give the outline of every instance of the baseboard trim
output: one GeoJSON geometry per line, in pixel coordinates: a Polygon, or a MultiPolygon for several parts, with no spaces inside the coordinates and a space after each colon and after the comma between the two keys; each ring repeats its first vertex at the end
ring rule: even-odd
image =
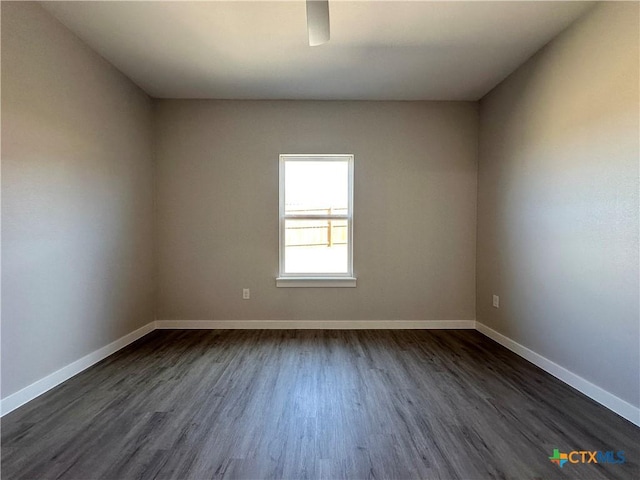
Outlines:
{"type": "Polygon", "coordinates": [[[150,322],[142,327],[83,357],[69,364],[24,388],[8,396],[0,401],[0,417],[5,415],[34,399],[114,353],[132,343],[147,334],[155,330],[155,322],[150,322]]]}
{"type": "Polygon", "coordinates": [[[634,424],[640,427],[640,408],[638,408],[565,368],[493,329],[479,322],[476,322],[476,329],[483,334],[567,384],[634,424]]]}
{"type": "Polygon", "coordinates": [[[81,358],[5,398],[0,401],[0,417],[7,414],[39,396],[156,329],[340,329],[344,330],[375,329],[475,329],[535,365],[636,425],[640,426],[640,409],[504,335],[481,323],[474,320],[380,320],[371,321],[363,320],[352,321],[323,320],[156,320],[81,358]]]}
{"type": "Polygon", "coordinates": [[[161,329],[323,329],[328,330],[332,329],[347,330],[370,329],[475,329],[475,320],[339,320],[156,320],[156,328],[161,329]]]}

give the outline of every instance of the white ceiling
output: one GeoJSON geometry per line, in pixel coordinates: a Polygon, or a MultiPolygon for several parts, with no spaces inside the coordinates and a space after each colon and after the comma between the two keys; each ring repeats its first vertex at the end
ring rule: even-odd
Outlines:
{"type": "Polygon", "coordinates": [[[307,45],[305,0],[248,2],[235,0],[206,2],[175,1],[171,2],[88,1],[42,2],[43,6],[82,39],[152,96],[164,98],[409,100],[477,100],[590,7],[593,2],[531,1],[504,2],[356,1],[330,0],[331,41],[315,48],[307,45]]]}

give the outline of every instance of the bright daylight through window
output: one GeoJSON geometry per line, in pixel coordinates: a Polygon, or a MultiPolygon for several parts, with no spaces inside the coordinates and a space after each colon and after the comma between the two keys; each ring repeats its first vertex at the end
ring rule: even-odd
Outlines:
{"type": "Polygon", "coordinates": [[[276,282],[278,286],[354,287],[353,268],[353,155],[280,155],[280,275],[276,282]]]}

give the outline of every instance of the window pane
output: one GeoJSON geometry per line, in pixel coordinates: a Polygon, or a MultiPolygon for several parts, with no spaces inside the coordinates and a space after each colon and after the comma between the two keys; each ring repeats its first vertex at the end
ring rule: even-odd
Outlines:
{"type": "Polygon", "coordinates": [[[285,220],[285,273],[348,273],[348,220],[329,220],[324,219],[320,220],[285,220]]]}
{"type": "Polygon", "coordinates": [[[285,214],[309,215],[348,214],[348,161],[286,161],[285,166],[285,214]]]}

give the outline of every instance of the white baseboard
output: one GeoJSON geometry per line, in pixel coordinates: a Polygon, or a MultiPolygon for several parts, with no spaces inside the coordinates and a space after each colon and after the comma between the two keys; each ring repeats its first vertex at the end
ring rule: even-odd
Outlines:
{"type": "Polygon", "coordinates": [[[541,355],[483,324],[476,321],[476,329],[488,337],[537,366],[567,384],[626,419],[636,425],[640,426],[640,409],[614,395],[541,355]]]}
{"type": "Polygon", "coordinates": [[[306,321],[302,320],[158,320],[148,324],[93,352],[1,400],[0,405],[0,416],[3,416],[37,397],[156,329],[344,329],[475,329],[564,382],[636,425],[640,426],[640,409],[634,406],[537,353],[485,325],[474,320],[377,320],[373,321],[359,320],[355,321],[321,320],[306,321]]]}
{"type": "Polygon", "coordinates": [[[475,325],[475,320],[391,321],[309,321],[243,320],[224,321],[198,320],[183,321],[177,320],[160,320],[152,322],[81,358],[1,400],[0,401],[0,416],[3,416],[25,404],[133,342],[156,329],[473,329],[475,325]]]}
{"type": "Polygon", "coordinates": [[[156,328],[161,329],[327,329],[353,330],[362,329],[475,329],[475,320],[350,320],[156,320],[156,328]]]}
{"type": "Polygon", "coordinates": [[[3,416],[46,392],[114,353],[130,344],[136,340],[155,330],[155,322],[150,322],[144,326],[85,356],[71,363],[24,388],[8,396],[0,401],[0,416],[3,416]]]}

